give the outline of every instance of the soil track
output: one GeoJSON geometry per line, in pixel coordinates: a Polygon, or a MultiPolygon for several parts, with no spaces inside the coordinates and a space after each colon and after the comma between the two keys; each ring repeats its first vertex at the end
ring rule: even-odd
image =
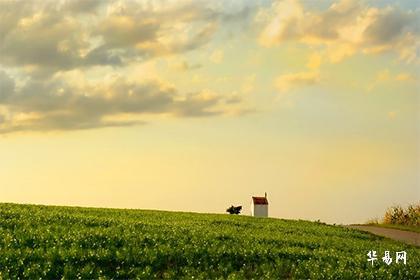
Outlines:
{"type": "Polygon", "coordinates": [[[401,230],[388,228],[378,227],[366,225],[350,225],[349,228],[357,229],[365,231],[372,233],[376,235],[387,237],[396,240],[410,244],[415,245],[420,247],[420,233],[413,232],[409,231],[405,231],[401,230]]]}

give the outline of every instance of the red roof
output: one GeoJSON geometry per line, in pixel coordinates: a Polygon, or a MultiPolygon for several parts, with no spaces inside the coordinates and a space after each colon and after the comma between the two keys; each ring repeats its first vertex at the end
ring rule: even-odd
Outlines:
{"type": "Polygon", "coordinates": [[[268,201],[266,197],[252,197],[253,201],[253,204],[268,205],[268,201]]]}

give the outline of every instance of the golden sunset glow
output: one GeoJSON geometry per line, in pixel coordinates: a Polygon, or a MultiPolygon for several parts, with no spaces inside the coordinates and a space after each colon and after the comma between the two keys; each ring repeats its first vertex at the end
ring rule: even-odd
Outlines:
{"type": "Polygon", "coordinates": [[[323,1],[283,0],[241,1],[0,1],[0,201],[5,202],[172,210],[221,213],[232,204],[244,205],[244,213],[248,215],[251,196],[269,193],[270,216],[341,223],[364,222],[370,218],[381,215],[388,206],[396,204],[404,205],[420,201],[420,163],[419,140],[420,122],[419,75],[419,10],[417,1],[357,0],[323,1]]]}

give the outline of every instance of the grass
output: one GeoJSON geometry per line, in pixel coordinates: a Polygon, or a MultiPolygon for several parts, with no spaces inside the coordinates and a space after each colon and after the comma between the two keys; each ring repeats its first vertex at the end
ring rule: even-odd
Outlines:
{"type": "Polygon", "coordinates": [[[420,249],[415,247],[352,229],[313,222],[239,216],[138,210],[128,210],[0,204],[0,278],[9,279],[59,279],[98,279],[153,279],[160,278],[177,279],[181,278],[196,279],[282,279],[286,278],[337,279],[419,279],[420,263],[420,249]],[[407,251],[407,265],[393,263],[388,266],[381,259],[385,251],[390,251],[394,260],[396,251],[407,251]],[[378,259],[373,266],[367,261],[367,253],[371,250],[377,251],[378,259]]]}

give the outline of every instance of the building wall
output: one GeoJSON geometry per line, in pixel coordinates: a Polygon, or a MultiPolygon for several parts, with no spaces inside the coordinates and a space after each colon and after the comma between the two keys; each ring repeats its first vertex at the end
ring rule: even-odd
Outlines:
{"type": "Polygon", "coordinates": [[[254,205],[252,202],[251,209],[251,215],[257,217],[268,217],[268,205],[254,205]]]}

